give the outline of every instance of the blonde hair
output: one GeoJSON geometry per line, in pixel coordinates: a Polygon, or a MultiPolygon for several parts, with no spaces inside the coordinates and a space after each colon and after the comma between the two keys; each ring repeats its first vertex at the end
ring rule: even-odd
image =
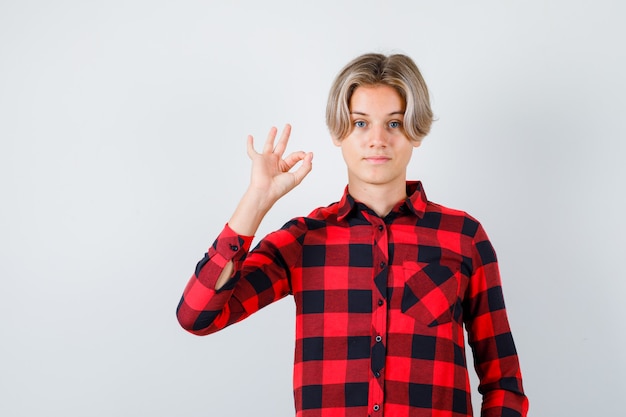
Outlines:
{"type": "Polygon", "coordinates": [[[333,138],[339,140],[345,138],[351,131],[353,127],[351,122],[349,105],[353,92],[360,86],[388,85],[396,89],[406,104],[403,126],[405,133],[411,140],[419,142],[429,133],[433,118],[427,86],[417,66],[410,57],[400,54],[385,55],[376,53],[368,53],[357,57],[350,62],[339,72],[332,85],[328,99],[326,113],[326,123],[333,138]]]}

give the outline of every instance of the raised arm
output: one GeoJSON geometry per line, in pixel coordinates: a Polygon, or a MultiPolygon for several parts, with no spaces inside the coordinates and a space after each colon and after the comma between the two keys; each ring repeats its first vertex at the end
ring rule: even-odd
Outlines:
{"type": "Polygon", "coordinates": [[[312,170],[312,153],[300,151],[283,156],[287,146],[291,131],[291,126],[287,125],[276,143],[277,129],[272,126],[261,152],[255,151],[253,136],[248,136],[247,152],[252,162],[250,183],[227,225],[203,258],[198,264],[185,289],[177,310],[177,318],[182,327],[195,334],[209,334],[242,319],[263,305],[276,300],[289,291],[288,286],[280,275],[285,272],[267,254],[262,257],[267,265],[265,269],[272,287],[262,289],[266,294],[259,298],[259,294],[255,294],[255,289],[260,287],[252,282],[236,285],[242,274],[234,278],[237,272],[242,269],[253,237],[264,217],[276,201],[300,184],[304,178],[312,170]],[[262,302],[253,301],[262,298],[262,302]]]}
{"type": "MultiPolygon", "coordinates": [[[[238,234],[252,237],[256,232],[262,220],[269,210],[279,199],[301,183],[305,176],[311,171],[313,154],[300,151],[294,152],[283,158],[291,132],[291,126],[287,123],[277,143],[275,143],[277,132],[275,127],[271,128],[261,153],[255,151],[253,138],[250,134],[247,139],[247,152],[252,162],[250,185],[244,194],[228,223],[229,227],[238,234]],[[302,160],[301,166],[292,172],[292,168],[302,160]]],[[[221,273],[216,285],[216,289],[221,288],[233,274],[233,263],[229,262],[221,273]]]]}

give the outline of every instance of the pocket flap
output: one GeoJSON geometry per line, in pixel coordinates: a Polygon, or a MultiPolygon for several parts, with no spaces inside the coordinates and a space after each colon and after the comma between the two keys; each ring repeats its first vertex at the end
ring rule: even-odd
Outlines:
{"type": "Polygon", "coordinates": [[[454,310],[458,296],[459,282],[456,272],[444,265],[434,263],[422,265],[412,262],[404,264],[405,283],[402,296],[401,311],[410,315],[415,319],[431,327],[451,321],[454,316],[454,310]]]}

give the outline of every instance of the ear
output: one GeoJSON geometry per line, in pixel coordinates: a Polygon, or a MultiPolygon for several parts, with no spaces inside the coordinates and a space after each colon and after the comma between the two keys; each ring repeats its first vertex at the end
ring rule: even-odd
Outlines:
{"type": "Polygon", "coordinates": [[[332,139],[334,145],[338,147],[341,147],[342,141],[342,140],[337,138],[333,136],[332,139]]]}
{"type": "Polygon", "coordinates": [[[422,138],[418,139],[420,140],[413,140],[411,141],[414,148],[418,148],[421,144],[422,142],[422,138]]]}

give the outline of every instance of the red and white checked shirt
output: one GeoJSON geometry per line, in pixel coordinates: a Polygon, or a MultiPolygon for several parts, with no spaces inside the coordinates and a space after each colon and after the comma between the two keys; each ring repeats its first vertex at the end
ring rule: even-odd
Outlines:
{"type": "Polygon", "coordinates": [[[226,226],[197,267],[186,288],[177,310],[177,317],[182,327],[197,335],[213,333],[245,318],[267,305],[292,293],[296,304],[296,331],[294,377],[295,408],[297,417],[356,417],[403,416],[456,417],[473,415],[465,349],[463,323],[467,330],[483,397],[482,417],[522,417],[527,415],[528,401],[523,391],[519,364],[505,309],[496,255],[482,226],[470,215],[427,201],[421,182],[407,182],[407,199],[399,203],[384,219],[346,193],[339,202],[313,211],[309,216],[292,220],[260,241],[255,250],[249,251],[252,237],[240,236],[226,226]],[[214,285],[223,268],[232,259],[236,274],[217,292],[214,285]]]}

